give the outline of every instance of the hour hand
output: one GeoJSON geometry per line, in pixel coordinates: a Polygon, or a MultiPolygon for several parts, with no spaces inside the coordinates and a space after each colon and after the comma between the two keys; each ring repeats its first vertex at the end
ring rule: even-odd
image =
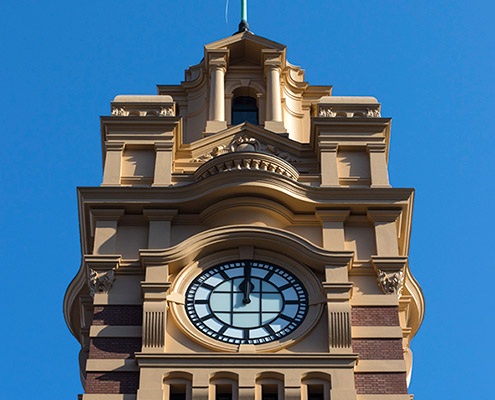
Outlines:
{"type": "Polygon", "coordinates": [[[250,296],[251,291],[254,287],[254,286],[251,282],[251,265],[247,265],[244,269],[244,279],[242,283],[241,283],[239,287],[243,292],[243,303],[248,305],[251,301],[250,296]]]}

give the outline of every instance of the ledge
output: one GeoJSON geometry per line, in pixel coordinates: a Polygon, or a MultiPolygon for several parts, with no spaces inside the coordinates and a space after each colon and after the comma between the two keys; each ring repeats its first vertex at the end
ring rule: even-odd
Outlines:
{"type": "Polygon", "coordinates": [[[135,400],[137,399],[137,395],[135,394],[85,394],[82,396],[82,400],[135,400]]]}
{"type": "Polygon", "coordinates": [[[125,372],[138,372],[139,370],[134,359],[88,359],[86,365],[86,372],[108,372],[112,371],[125,372]]]}
{"type": "Polygon", "coordinates": [[[362,394],[358,394],[357,396],[357,400],[411,400],[411,396],[408,394],[402,394],[398,395],[396,394],[392,395],[384,394],[365,394],[367,395],[362,394]]]}
{"type": "Polygon", "coordinates": [[[142,337],[142,325],[134,326],[113,326],[103,325],[99,326],[93,325],[90,329],[90,337],[142,337]]]}
{"type": "Polygon", "coordinates": [[[356,366],[354,371],[358,373],[383,372],[407,372],[406,364],[404,360],[360,360],[356,366]]]}
{"type": "Polygon", "coordinates": [[[224,368],[276,368],[280,369],[287,368],[354,368],[358,358],[357,354],[336,355],[325,353],[309,353],[297,355],[297,363],[294,363],[294,354],[271,354],[249,353],[217,353],[183,354],[179,353],[169,354],[160,353],[156,354],[136,353],[135,356],[139,367],[193,368],[211,368],[211,365],[220,365],[224,368]],[[251,362],[246,364],[247,359],[251,362]]]}
{"type": "Polygon", "coordinates": [[[357,327],[352,327],[352,338],[392,338],[403,339],[403,332],[401,326],[382,326],[378,327],[366,326],[359,326],[357,327]]]}

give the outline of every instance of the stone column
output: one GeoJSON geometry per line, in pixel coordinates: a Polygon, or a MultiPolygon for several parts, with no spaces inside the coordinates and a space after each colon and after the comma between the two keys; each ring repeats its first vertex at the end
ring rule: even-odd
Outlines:
{"type": "Polygon", "coordinates": [[[266,77],[266,112],[265,129],[278,133],[287,133],[283,122],[281,93],[281,74],[283,63],[283,53],[278,51],[268,50],[263,50],[265,75],[266,77]]]}
{"type": "Polygon", "coordinates": [[[208,52],[208,67],[210,75],[210,87],[209,110],[208,120],[206,124],[205,133],[215,133],[220,131],[226,129],[227,125],[225,118],[225,75],[227,68],[227,63],[229,52],[228,50],[216,50],[208,52]]]}
{"type": "Polygon", "coordinates": [[[92,254],[96,255],[107,254],[111,254],[113,255],[117,253],[117,233],[118,221],[124,214],[124,209],[92,209],[90,213],[91,217],[91,227],[92,235],[94,238],[92,254]]]}
{"type": "Polygon", "coordinates": [[[338,172],[338,164],[337,159],[338,143],[328,143],[320,141],[319,145],[320,153],[321,183],[321,187],[340,187],[338,172]]]}
{"type": "Polygon", "coordinates": [[[367,144],[367,150],[369,154],[370,164],[371,183],[371,187],[375,188],[384,187],[391,187],[389,183],[389,179],[387,162],[386,157],[386,143],[381,143],[379,144],[367,144]]]}
{"type": "Polygon", "coordinates": [[[375,235],[377,255],[380,256],[399,256],[398,239],[398,234],[397,223],[402,211],[400,209],[378,210],[369,209],[367,213],[368,218],[375,225],[375,235]]]}
{"type": "Polygon", "coordinates": [[[327,250],[336,251],[341,251],[345,250],[345,240],[344,223],[350,213],[350,210],[342,209],[317,209],[316,214],[317,218],[322,222],[322,247],[327,250]]]}
{"type": "Polygon", "coordinates": [[[161,141],[155,143],[155,165],[153,186],[156,187],[170,186],[172,183],[173,161],[173,149],[174,145],[173,136],[167,141],[161,141]]]}
{"type": "Polygon", "coordinates": [[[103,175],[103,181],[101,186],[119,186],[121,183],[121,177],[122,155],[124,148],[125,144],[122,142],[105,142],[105,159],[103,175]]]}

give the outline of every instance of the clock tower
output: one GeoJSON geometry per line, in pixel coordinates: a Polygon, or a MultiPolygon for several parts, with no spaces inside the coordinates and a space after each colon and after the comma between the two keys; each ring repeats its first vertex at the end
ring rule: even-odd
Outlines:
{"type": "Polygon", "coordinates": [[[411,400],[407,387],[411,378],[412,356],[409,343],[421,325],[425,301],[408,263],[414,189],[392,188],[387,177],[391,119],[380,115],[380,104],[374,97],[335,97],[330,86],[310,86],[304,79],[304,70],[287,62],[285,46],[249,32],[247,22],[237,34],[205,46],[203,61],[185,71],[185,80],[178,85],[159,85],[157,96],[116,96],[111,105],[111,115],[102,117],[103,180],[100,186],[77,188],[83,261],[64,298],[64,313],[68,327],[81,345],[79,363],[86,400],[411,400]]]}

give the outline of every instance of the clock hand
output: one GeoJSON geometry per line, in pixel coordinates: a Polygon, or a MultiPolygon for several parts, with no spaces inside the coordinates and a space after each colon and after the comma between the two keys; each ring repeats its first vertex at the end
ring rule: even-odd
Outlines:
{"type": "Polygon", "coordinates": [[[252,283],[251,282],[251,263],[250,263],[244,267],[244,281],[240,284],[240,289],[243,290],[244,297],[243,298],[243,302],[244,304],[248,304],[251,302],[250,297],[250,293],[253,287],[252,283]]]}

